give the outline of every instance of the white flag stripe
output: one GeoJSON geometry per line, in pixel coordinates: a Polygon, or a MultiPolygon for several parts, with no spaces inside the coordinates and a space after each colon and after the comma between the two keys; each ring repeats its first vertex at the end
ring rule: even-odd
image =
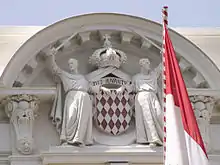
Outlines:
{"type": "Polygon", "coordinates": [[[190,161],[189,165],[209,165],[208,160],[203,150],[202,149],[190,135],[189,137],[189,135],[185,130],[185,137],[188,151],[189,163],[190,161]]]}
{"type": "Polygon", "coordinates": [[[189,165],[189,162],[187,154],[187,150],[186,146],[185,139],[184,131],[181,119],[180,109],[174,105],[174,101],[173,96],[172,94],[168,94],[167,96],[166,94],[166,110],[167,108],[166,115],[166,132],[168,132],[166,135],[166,161],[165,165],[189,165]]]}
{"type": "Polygon", "coordinates": [[[170,133],[166,134],[167,137],[166,140],[166,160],[165,165],[208,165],[208,160],[204,152],[198,143],[196,143],[194,139],[184,130],[181,119],[180,108],[174,105],[174,101],[173,96],[172,94],[168,94],[167,96],[166,94],[166,108],[169,109],[166,113],[166,131],[170,133]]]}

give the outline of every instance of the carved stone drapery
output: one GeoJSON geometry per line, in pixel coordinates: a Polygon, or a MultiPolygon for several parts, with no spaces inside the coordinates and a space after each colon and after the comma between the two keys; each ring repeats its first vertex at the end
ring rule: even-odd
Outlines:
{"type": "Polygon", "coordinates": [[[202,137],[207,151],[211,150],[210,149],[210,120],[212,112],[214,105],[214,100],[215,100],[213,96],[195,95],[191,96],[190,97],[190,98],[192,105],[194,109],[194,111],[197,121],[201,134],[202,137]]]}
{"type": "Polygon", "coordinates": [[[39,104],[39,100],[36,96],[32,95],[25,94],[22,94],[18,95],[14,95],[6,97],[2,102],[4,104],[5,110],[6,113],[14,127],[15,132],[16,136],[16,146],[18,150],[19,151],[23,154],[31,154],[33,149],[33,141],[32,132],[34,121],[37,115],[38,106],[39,104]]]}

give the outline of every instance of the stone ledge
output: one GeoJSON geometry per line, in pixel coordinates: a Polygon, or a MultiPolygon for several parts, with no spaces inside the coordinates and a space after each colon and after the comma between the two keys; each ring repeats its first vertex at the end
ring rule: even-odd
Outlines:
{"type": "MultiPolygon", "coordinates": [[[[10,95],[25,94],[29,94],[38,96],[41,100],[45,100],[46,101],[49,99],[53,98],[54,95],[56,95],[56,87],[20,87],[6,88],[2,87],[1,89],[0,87],[0,100],[5,97],[10,95]]],[[[189,95],[202,95],[213,96],[217,98],[220,98],[220,90],[208,89],[190,88],[186,89],[188,90],[189,95]]]]}
{"type": "Polygon", "coordinates": [[[9,160],[8,157],[10,155],[6,154],[1,154],[0,152],[0,165],[4,165],[8,164],[9,160]]]}
{"type": "Polygon", "coordinates": [[[41,162],[40,156],[38,155],[30,155],[26,156],[22,155],[12,155],[8,157],[8,159],[10,163],[10,165],[39,165],[43,164],[41,162]]]}
{"type": "Polygon", "coordinates": [[[220,98],[220,90],[211,89],[209,88],[187,88],[188,94],[189,96],[196,95],[197,95],[212,96],[218,99],[220,98]]]}
{"type": "Polygon", "coordinates": [[[52,101],[52,100],[56,94],[56,87],[15,87],[13,88],[0,88],[0,100],[1,100],[6,97],[12,95],[26,94],[35,95],[40,98],[41,102],[43,102],[52,101]]]}
{"type": "Polygon", "coordinates": [[[42,160],[44,165],[48,164],[59,163],[101,163],[114,162],[118,162],[141,163],[162,163],[163,161],[163,156],[162,147],[150,148],[149,146],[139,145],[132,145],[130,146],[94,146],[79,148],[80,147],[64,146],[50,147],[49,151],[41,153],[42,160]]]}
{"type": "MultiPolygon", "coordinates": [[[[76,165],[80,163],[90,165],[98,164],[119,163],[127,163],[131,165],[149,164],[163,164],[163,156],[162,147],[154,148],[150,148],[149,146],[135,145],[130,146],[94,146],[81,148],[69,146],[62,146],[50,147],[49,151],[41,152],[41,155],[27,155],[29,156],[20,155],[0,156],[0,164],[7,164],[10,162],[11,165],[28,165],[30,164],[36,165],[61,164],[76,164],[76,165]]],[[[211,164],[214,163],[214,164],[220,161],[220,152],[209,153],[209,159],[211,164]]]]}

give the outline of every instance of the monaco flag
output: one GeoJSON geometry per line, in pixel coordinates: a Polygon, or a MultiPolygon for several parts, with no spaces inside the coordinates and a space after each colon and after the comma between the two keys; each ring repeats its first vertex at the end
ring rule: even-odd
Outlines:
{"type": "Polygon", "coordinates": [[[166,26],[166,22],[164,21],[163,51],[164,71],[164,93],[165,91],[164,100],[164,124],[164,141],[165,165],[208,165],[208,159],[207,155],[201,135],[195,118],[191,103],[189,99],[187,91],[181,73],[171,41],[169,37],[168,31],[166,26]]]}

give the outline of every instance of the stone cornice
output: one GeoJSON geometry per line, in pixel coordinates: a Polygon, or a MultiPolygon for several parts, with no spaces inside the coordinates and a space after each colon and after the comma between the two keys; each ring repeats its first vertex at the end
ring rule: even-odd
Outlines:
{"type": "Polygon", "coordinates": [[[212,96],[218,98],[220,98],[220,88],[219,90],[211,89],[205,88],[207,89],[203,88],[189,88],[187,89],[188,91],[189,96],[193,95],[197,95],[212,96]]]}
{"type": "Polygon", "coordinates": [[[41,155],[42,160],[42,164],[47,165],[45,164],[64,163],[92,163],[115,162],[120,162],[141,163],[162,163],[163,159],[162,154],[162,148],[150,148],[149,146],[145,146],[141,145],[143,146],[121,146],[117,147],[109,146],[94,146],[83,148],[79,148],[68,146],[62,146],[52,147],[46,152],[42,152],[41,155]]]}
{"type": "MultiPolygon", "coordinates": [[[[80,163],[89,164],[102,164],[103,162],[108,163],[113,163],[117,162],[117,163],[140,164],[162,164],[163,162],[163,152],[162,148],[150,148],[149,146],[139,145],[135,145],[133,146],[92,146],[84,148],[81,148],[69,146],[61,146],[51,147],[50,146],[49,151],[44,151],[40,153],[40,156],[42,160],[42,164],[44,165],[53,164],[76,164],[80,163]]],[[[220,158],[220,157],[219,153],[210,153],[208,155],[211,162],[218,162],[220,158]]]]}
{"type": "MultiPolygon", "coordinates": [[[[34,95],[40,98],[41,102],[45,102],[52,101],[54,97],[56,94],[56,87],[23,87],[17,88],[19,87],[15,87],[13,88],[0,88],[0,100],[4,99],[4,98],[8,96],[15,95],[25,94],[34,95]]],[[[219,90],[209,89],[192,88],[188,88],[188,92],[189,96],[195,95],[212,96],[217,99],[220,99],[220,88],[219,90]]],[[[1,101],[0,102],[1,104],[1,101]]]]}
{"type": "MultiPolygon", "coordinates": [[[[41,100],[45,101],[47,100],[56,94],[56,87],[25,87],[17,88],[19,87],[14,87],[12,88],[0,88],[0,100],[5,97],[11,95],[15,95],[24,94],[35,95],[42,99],[41,100]]],[[[220,98],[220,88],[219,90],[211,89],[205,88],[207,89],[193,88],[188,88],[188,94],[191,95],[200,95],[213,96],[219,98],[220,98]]]]}
{"type": "MultiPolygon", "coordinates": [[[[10,88],[0,88],[0,99],[1,99],[5,97],[11,95],[15,95],[24,94],[35,95],[42,99],[40,100],[44,100],[47,98],[54,96],[56,93],[56,87],[19,87],[14,87],[10,88]]],[[[219,97],[220,99],[220,89],[218,90],[206,88],[188,88],[188,94],[191,95],[200,95],[213,96],[218,98],[219,97]]]]}
{"type": "Polygon", "coordinates": [[[5,153],[1,152],[0,153],[0,165],[5,165],[9,163],[9,158],[8,158],[11,154],[11,152],[3,152],[5,153]]]}
{"type": "MultiPolygon", "coordinates": [[[[2,100],[8,96],[13,95],[27,94],[36,96],[40,99],[41,103],[51,102],[56,94],[56,87],[23,87],[19,88],[16,87],[12,88],[0,88],[0,105],[2,100]]],[[[189,96],[195,95],[212,96],[217,100],[219,100],[220,98],[220,88],[219,90],[209,89],[191,88],[189,88],[188,91],[189,96]]],[[[212,114],[212,116],[211,123],[219,123],[220,121],[220,113],[215,111],[212,114]],[[213,119],[216,121],[212,121],[213,119]]]]}
{"type": "Polygon", "coordinates": [[[56,93],[56,87],[23,87],[21,88],[0,88],[0,100],[1,100],[8,96],[13,95],[18,95],[25,94],[34,95],[38,97],[39,99],[40,97],[41,102],[44,101],[42,102],[47,102],[52,100],[56,93]]]}

